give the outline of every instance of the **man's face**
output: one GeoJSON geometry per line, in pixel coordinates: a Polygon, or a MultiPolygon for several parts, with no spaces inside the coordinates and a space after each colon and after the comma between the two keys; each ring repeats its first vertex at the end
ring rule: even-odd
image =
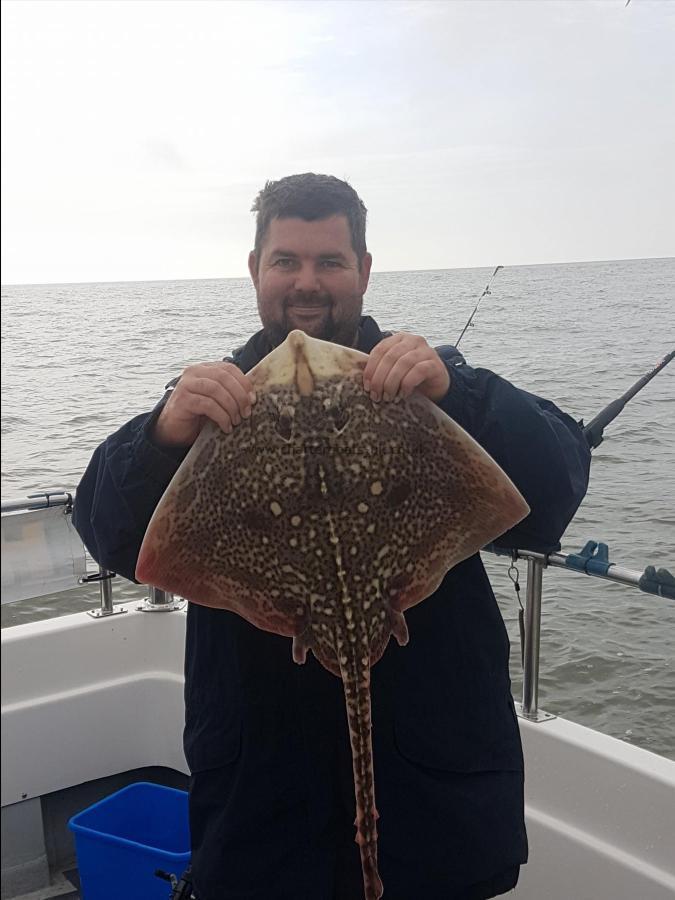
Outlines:
{"type": "Polygon", "coordinates": [[[348,221],[344,215],[335,215],[323,220],[308,221],[298,218],[272,219],[258,257],[252,251],[249,257],[249,270],[256,289],[259,313],[263,326],[273,345],[278,345],[294,329],[300,329],[310,336],[349,346],[353,345],[362,309],[362,299],[368,284],[371,264],[370,254],[365,254],[360,268],[352,245],[348,221]]]}

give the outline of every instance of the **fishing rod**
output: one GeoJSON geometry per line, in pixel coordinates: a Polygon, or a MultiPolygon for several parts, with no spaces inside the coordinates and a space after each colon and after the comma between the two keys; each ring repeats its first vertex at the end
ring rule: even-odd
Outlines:
{"type": "MultiPolygon", "coordinates": [[[[627,403],[650,381],[665,368],[665,366],[675,358],[675,349],[664,357],[656,366],[640,379],[620,397],[614,400],[592,419],[585,427],[582,419],[578,424],[583,428],[584,434],[591,449],[597,448],[602,442],[604,438],[603,434],[605,427],[613,421],[622,411],[627,403]]],[[[485,288],[479,298],[470,316],[454,346],[456,350],[465,333],[473,324],[474,317],[484,296],[491,293],[490,287],[494,278],[504,266],[498,265],[494,270],[485,288]]]]}
{"type": "Polygon", "coordinates": [[[490,290],[490,286],[498,271],[505,267],[498,265],[492,274],[483,292],[478,299],[474,309],[470,316],[454,346],[457,348],[461,340],[468,328],[472,326],[473,319],[479,307],[481,301],[484,296],[491,293],[490,290]]]}
{"type": "Polygon", "coordinates": [[[586,438],[591,449],[597,448],[603,441],[603,434],[605,427],[615,419],[625,407],[626,403],[634,397],[648,382],[664,369],[667,364],[675,358],[675,349],[664,357],[652,370],[642,377],[620,397],[613,401],[592,419],[585,427],[582,420],[578,423],[583,429],[586,438]]]}

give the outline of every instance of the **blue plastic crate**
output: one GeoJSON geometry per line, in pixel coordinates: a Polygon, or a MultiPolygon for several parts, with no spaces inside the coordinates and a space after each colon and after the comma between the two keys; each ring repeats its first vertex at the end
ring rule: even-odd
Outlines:
{"type": "Polygon", "coordinates": [[[188,809],[188,796],[186,792],[151,783],[138,782],[118,791],[72,817],[68,824],[74,834],[83,900],[158,900],[167,900],[171,892],[170,884],[155,876],[155,870],[160,868],[179,877],[190,861],[190,843],[188,809]]]}

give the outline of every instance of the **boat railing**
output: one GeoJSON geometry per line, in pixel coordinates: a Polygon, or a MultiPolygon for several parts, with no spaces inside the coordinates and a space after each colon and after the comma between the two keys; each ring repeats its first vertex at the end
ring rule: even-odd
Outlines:
{"type": "MultiPolygon", "coordinates": [[[[85,584],[98,583],[100,591],[100,607],[86,612],[93,618],[100,619],[125,613],[127,607],[113,603],[113,581],[117,574],[95,563],[96,570],[91,573],[88,563],[91,559],[72,525],[73,493],[59,488],[34,493],[25,498],[3,500],[0,505],[2,517],[2,605],[53,593],[60,593],[85,584]]],[[[154,586],[148,586],[148,597],[136,608],[144,612],[165,612],[184,608],[184,601],[154,586]]]]}
{"type": "MultiPolygon", "coordinates": [[[[72,588],[85,583],[99,582],[101,595],[100,609],[87,611],[95,618],[103,619],[126,611],[126,607],[113,604],[113,580],[116,574],[100,567],[93,573],[87,573],[86,551],[72,525],[73,494],[67,491],[55,489],[34,494],[19,500],[2,501],[2,604],[72,588]],[[17,527],[17,516],[31,518],[26,527],[17,527]],[[37,564],[43,569],[37,579],[33,571],[37,564]],[[26,576],[25,584],[21,585],[22,566],[26,576]],[[25,545],[22,553],[19,544],[23,541],[25,545]]],[[[552,552],[546,553],[500,548],[493,544],[483,549],[488,552],[511,557],[510,575],[519,559],[527,562],[526,592],[521,624],[523,682],[522,701],[518,706],[518,713],[532,722],[544,722],[556,717],[538,709],[538,697],[543,576],[545,568],[558,568],[636,588],[648,593],[675,600],[675,578],[668,570],[647,566],[643,573],[609,562],[607,544],[589,541],[579,553],[552,552]]],[[[168,611],[183,608],[184,601],[150,585],[148,598],[137,609],[149,612],[168,611]]],[[[519,590],[517,577],[511,577],[519,590]]]]}
{"type": "MultiPolygon", "coordinates": [[[[675,577],[666,569],[647,566],[642,573],[610,562],[607,544],[589,541],[579,553],[550,552],[546,553],[499,548],[490,544],[485,550],[494,554],[511,556],[512,566],[519,560],[525,560],[527,564],[526,594],[521,628],[523,681],[522,688],[522,701],[517,711],[524,717],[535,722],[543,722],[555,717],[538,709],[538,696],[543,580],[543,573],[546,568],[560,568],[573,572],[639,589],[644,592],[675,599],[675,577]]],[[[519,588],[516,576],[514,583],[519,588]]]]}

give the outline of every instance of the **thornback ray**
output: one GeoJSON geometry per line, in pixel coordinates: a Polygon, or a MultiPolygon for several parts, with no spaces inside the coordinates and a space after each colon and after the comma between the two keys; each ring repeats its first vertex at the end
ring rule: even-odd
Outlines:
{"type": "Polygon", "coordinates": [[[480,445],[436,405],[420,395],[375,404],[361,385],[367,355],[295,331],[248,374],[258,396],[251,415],[227,435],[211,422],[207,423],[165,492],[147,528],[136,570],[137,579],[200,604],[234,611],[259,628],[292,638],[293,660],[303,664],[309,649],[329,672],[343,679],[352,752],[355,789],[357,842],[360,846],[366,900],[378,900],[384,893],[377,866],[377,835],[371,735],[370,667],[380,659],[392,634],[401,646],[409,640],[403,611],[432,595],[449,569],[504,533],[528,514],[529,508],[511,481],[480,445]]]}

